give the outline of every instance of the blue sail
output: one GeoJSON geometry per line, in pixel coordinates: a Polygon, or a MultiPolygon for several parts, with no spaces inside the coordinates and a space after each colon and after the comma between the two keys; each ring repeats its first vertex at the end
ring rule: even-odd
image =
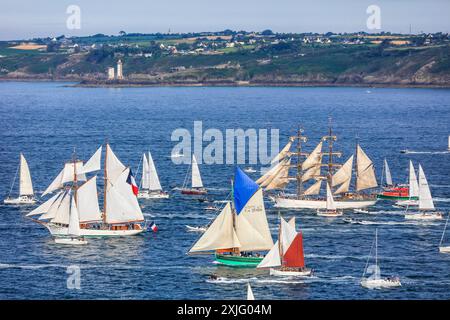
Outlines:
{"type": "Polygon", "coordinates": [[[258,184],[257,184],[250,178],[238,167],[236,167],[234,180],[233,191],[235,208],[238,215],[245,206],[249,200],[259,188],[258,184]]]}

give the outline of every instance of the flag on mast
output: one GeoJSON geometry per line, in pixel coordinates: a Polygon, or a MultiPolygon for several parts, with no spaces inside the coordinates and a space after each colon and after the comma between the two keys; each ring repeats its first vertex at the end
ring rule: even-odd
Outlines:
{"type": "Polygon", "coordinates": [[[139,189],[135,180],[134,176],[132,174],[131,168],[130,168],[128,176],[126,182],[131,185],[132,190],[134,195],[136,195],[137,196],[139,189]]]}

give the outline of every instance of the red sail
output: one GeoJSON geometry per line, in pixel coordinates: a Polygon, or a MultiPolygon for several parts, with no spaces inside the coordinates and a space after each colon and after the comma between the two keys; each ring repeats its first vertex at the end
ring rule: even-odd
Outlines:
{"type": "Polygon", "coordinates": [[[300,231],[296,236],[292,242],[290,246],[284,255],[283,260],[283,266],[288,267],[305,267],[302,238],[302,234],[300,231]]]}

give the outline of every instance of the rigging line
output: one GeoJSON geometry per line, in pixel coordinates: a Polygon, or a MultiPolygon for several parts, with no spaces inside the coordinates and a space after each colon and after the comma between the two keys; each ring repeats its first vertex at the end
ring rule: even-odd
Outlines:
{"type": "Polygon", "coordinates": [[[363,279],[366,273],[369,262],[370,259],[372,254],[375,243],[375,240],[373,240],[372,246],[367,259],[366,264],[364,269],[363,274],[361,279],[363,279]]]}
{"type": "Polygon", "coordinates": [[[20,166],[20,162],[16,170],[16,172],[14,176],[14,178],[11,186],[10,189],[8,196],[8,198],[9,198],[12,192],[12,190],[14,186],[17,176],[20,166]]]}
{"type": "Polygon", "coordinates": [[[185,188],[186,186],[189,173],[191,171],[192,165],[192,159],[191,157],[191,162],[188,170],[185,176],[182,188],[185,188]]]}
{"type": "Polygon", "coordinates": [[[444,239],[445,233],[448,223],[450,215],[450,214],[449,212],[446,222],[441,238],[439,245],[440,247],[442,244],[444,239]]]}
{"type": "MultiPolygon", "coordinates": [[[[144,157],[144,153],[140,160],[138,166],[136,170],[135,176],[137,177],[138,175],[139,170],[142,162],[143,162],[144,157]]],[[[144,177],[144,171],[140,181],[139,189],[141,189],[144,177]]]]}

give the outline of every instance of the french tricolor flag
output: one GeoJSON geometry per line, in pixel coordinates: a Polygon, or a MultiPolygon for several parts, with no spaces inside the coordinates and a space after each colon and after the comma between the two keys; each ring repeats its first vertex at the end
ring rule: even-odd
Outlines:
{"type": "Polygon", "coordinates": [[[134,176],[132,174],[131,168],[129,171],[129,174],[127,178],[126,182],[131,185],[132,190],[133,194],[137,196],[139,189],[136,183],[134,176]]]}
{"type": "Polygon", "coordinates": [[[153,232],[157,232],[158,230],[158,228],[154,222],[151,222],[149,226],[149,227],[153,232]]]}

